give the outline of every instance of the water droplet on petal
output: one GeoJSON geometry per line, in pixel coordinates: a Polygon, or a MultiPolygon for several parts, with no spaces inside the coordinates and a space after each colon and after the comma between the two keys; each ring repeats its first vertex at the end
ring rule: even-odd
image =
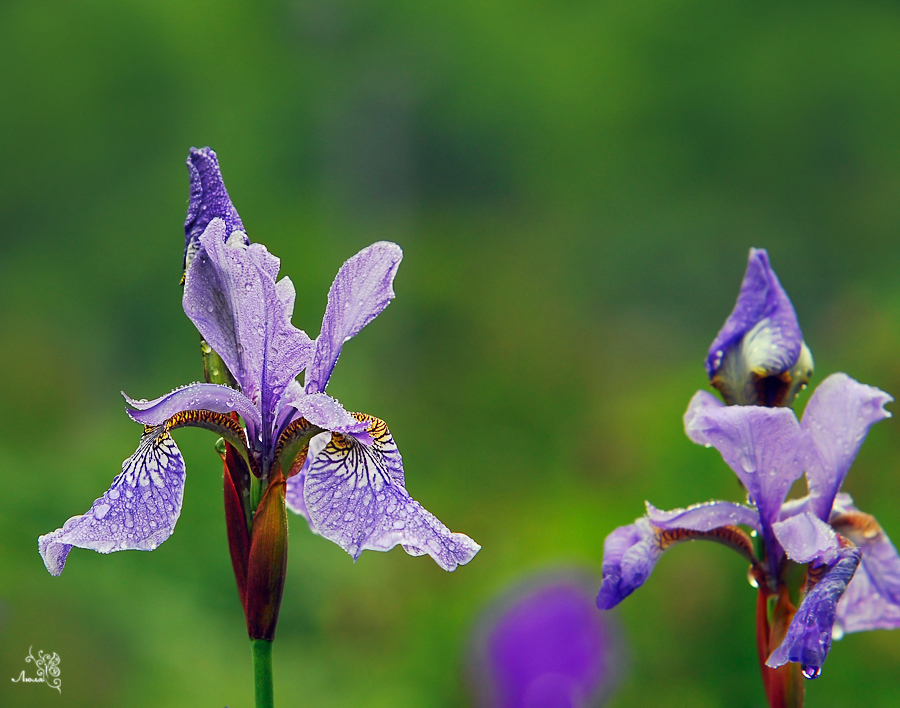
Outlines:
{"type": "Polygon", "coordinates": [[[821,674],[821,667],[812,665],[807,665],[803,664],[801,668],[803,674],[806,679],[810,680],[818,678],[821,674]]]}
{"type": "Polygon", "coordinates": [[[842,639],[845,633],[843,626],[839,623],[835,623],[832,629],[832,640],[838,641],[842,639]]]}
{"type": "Polygon", "coordinates": [[[749,583],[751,587],[756,588],[760,587],[753,571],[752,565],[749,569],[748,567],[747,578],[749,583]]]}

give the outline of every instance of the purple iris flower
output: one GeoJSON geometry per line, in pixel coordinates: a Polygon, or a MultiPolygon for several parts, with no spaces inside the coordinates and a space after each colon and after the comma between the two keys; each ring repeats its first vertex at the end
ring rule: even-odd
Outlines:
{"type": "Polygon", "coordinates": [[[600,706],[618,684],[622,673],[622,648],[618,633],[603,615],[597,613],[589,583],[583,579],[568,573],[551,575],[516,588],[497,603],[482,621],[473,646],[471,669],[478,698],[477,705],[483,708],[584,708],[600,706]]]}
{"type": "MultiPolygon", "coordinates": [[[[145,426],[140,443],[110,487],[84,514],[70,518],[62,528],[39,538],[39,549],[50,574],[60,575],[72,546],[104,553],[129,549],[152,550],[170,536],[181,511],[186,466],[170,432],[184,426],[202,427],[218,433],[241,457],[230,468],[247,471],[237,485],[242,523],[259,511],[249,502],[252,484],[279,486],[283,507],[285,495],[291,508],[305,515],[312,529],[357,557],[362,549],[387,550],[400,543],[411,555],[429,554],[446,571],[468,562],[480,548],[469,536],[451,532],[407,493],[400,453],[385,423],[371,416],[348,412],[324,390],[344,344],[380,313],[395,295],[391,286],[402,256],[399,246],[383,241],[363,249],[341,267],[331,288],[319,337],[315,341],[291,324],[295,291],[290,278],[277,279],[280,263],[262,244],[250,242],[225,189],[215,153],[208,148],[190,152],[191,193],[186,223],[184,309],[203,337],[205,348],[217,354],[237,388],[217,383],[193,383],[152,401],[127,398],[131,418],[145,426]],[[305,370],[305,385],[296,379],[305,370]]],[[[239,554],[254,556],[244,540],[239,554]]]]}
{"type": "MultiPolygon", "coordinates": [[[[698,538],[729,545],[749,560],[753,579],[763,600],[758,621],[761,663],[772,669],[797,661],[807,678],[817,677],[833,640],[846,632],[900,627],[900,556],[873,517],[856,510],[850,497],[839,489],[871,426],[890,415],[883,406],[894,399],[884,392],[840,373],[829,376],[813,393],[800,421],[789,408],[754,405],[726,405],[708,392],[696,392],[684,416],[685,432],[693,442],[717,449],[747,491],[747,503],[713,501],[664,512],[647,503],[647,514],[630,525],[618,528],[607,537],[604,550],[603,583],[596,602],[603,610],[614,607],[646,581],[662,554],[677,543],[698,538]],[[796,611],[787,601],[793,568],[806,566],[802,587],[794,588],[804,597],[796,611]],[[805,473],[809,493],[801,499],[786,500],[791,485],[805,473]],[[766,601],[770,598],[786,610],[767,615],[766,601]],[[779,617],[788,618],[779,630],[779,617]]],[[[726,390],[769,403],[789,404],[811,372],[812,360],[805,351],[795,314],[763,251],[751,250],[750,263],[736,308],[711,347],[707,367],[712,381],[729,401],[721,384],[724,369],[729,367],[726,390]]],[[[763,668],[770,703],[780,705],[772,696],[784,696],[763,668]]]]}

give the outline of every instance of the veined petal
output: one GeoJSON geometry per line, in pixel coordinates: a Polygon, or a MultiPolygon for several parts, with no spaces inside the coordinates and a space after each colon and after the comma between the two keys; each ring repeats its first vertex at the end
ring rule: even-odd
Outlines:
{"type": "Polygon", "coordinates": [[[813,510],[820,519],[827,522],[836,495],[872,424],[892,415],[883,406],[894,398],[879,389],[859,383],[841,372],[828,377],[817,387],[805,409],[801,425],[806,445],[806,458],[805,465],[813,510]]]}
{"type": "Polygon", "coordinates": [[[465,534],[453,533],[409,495],[405,488],[400,454],[385,424],[377,419],[366,417],[374,444],[366,447],[350,436],[334,434],[320,454],[311,461],[305,473],[304,499],[311,524],[319,534],[338,544],[355,559],[366,549],[387,551],[400,543],[410,555],[430,554],[441,568],[452,572],[458,565],[468,563],[481,547],[465,534]]]}
{"type": "Polygon", "coordinates": [[[797,361],[801,350],[802,336],[793,306],[771,267],[765,250],[751,248],[747,268],[735,307],[710,347],[706,363],[707,371],[711,379],[717,374],[725,359],[735,347],[741,347],[740,357],[743,361],[742,368],[763,375],[779,374],[792,368],[797,361]]]}
{"type": "Polygon", "coordinates": [[[123,550],[153,550],[170,536],[181,511],[185,474],[184,462],[180,452],[164,426],[146,429],[135,453],[123,462],[122,471],[114,480],[109,490],[83,515],[72,517],[60,529],[39,538],[39,549],[49,573],[56,576],[62,574],[68,553],[72,547],[87,548],[103,554],[123,550]]]}
{"type": "MultiPolygon", "coordinates": [[[[749,537],[734,525],[724,525],[706,530],[697,530],[685,528],[659,528],[646,516],[636,520],[633,524],[617,528],[605,539],[602,569],[603,581],[597,599],[597,606],[601,609],[611,609],[642,585],[648,578],[662,554],[674,545],[690,540],[708,540],[717,542],[736,550],[753,564],[757,564],[749,537]]],[[[653,511],[663,514],[667,512],[653,511]]]]}
{"type": "Polygon", "coordinates": [[[860,561],[860,550],[849,545],[840,549],[839,558],[805,597],[793,618],[783,641],[772,653],[766,663],[770,668],[776,668],[788,662],[799,662],[805,670],[815,674],[821,668],[831,646],[836,607],[852,578],[860,561]]]}
{"type": "Polygon", "coordinates": [[[344,343],[355,335],[384,309],[395,295],[392,286],[402,255],[401,247],[389,242],[377,242],[364,249],[343,264],[331,287],[320,333],[316,341],[314,358],[306,373],[306,391],[311,394],[324,391],[344,343]]]}
{"type": "Polygon", "coordinates": [[[722,501],[711,501],[690,506],[684,509],[665,511],[658,509],[649,502],[645,502],[648,517],[653,524],[659,528],[666,530],[679,528],[688,530],[707,531],[724,526],[742,524],[750,527],[757,531],[761,530],[759,515],[756,509],[735,503],[722,501]]]}
{"type": "Polygon", "coordinates": [[[151,401],[132,399],[123,393],[127,403],[134,409],[127,411],[130,417],[137,422],[152,426],[160,425],[180,411],[207,410],[228,415],[232,412],[237,412],[249,426],[258,431],[261,425],[259,412],[249,399],[239,392],[226,386],[206,383],[196,383],[182,387],[151,401]]]}
{"type": "Polygon", "coordinates": [[[792,410],[784,408],[768,408],[756,406],[721,406],[703,405],[699,393],[694,396],[685,416],[686,430],[693,441],[716,447],[728,465],[732,468],[746,488],[750,499],[757,506],[768,548],[772,549],[775,539],[770,529],[773,522],[778,519],[781,505],[793,482],[802,475],[803,467],[799,450],[801,442],[801,428],[792,410]]]}
{"type": "Polygon", "coordinates": [[[313,437],[309,444],[307,455],[303,465],[299,473],[287,479],[286,484],[286,505],[288,509],[304,518],[309,525],[312,532],[319,534],[310,518],[304,494],[304,489],[306,474],[312,460],[316,459],[330,441],[332,436],[331,432],[326,432],[313,437]]]}
{"type": "Polygon", "coordinates": [[[834,530],[808,510],[772,524],[775,534],[789,558],[800,564],[804,564],[815,561],[829,565],[836,560],[840,543],[834,530]]]}
{"type": "MultiPolygon", "coordinates": [[[[187,161],[190,177],[190,199],[185,224],[185,249],[183,266],[186,271],[200,247],[200,237],[213,218],[223,219],[225,225],[224,239],[235,231],[244,232],[243,224],[226,191],[215,152],[207,147],[202,149],[191,148],[187,161]]],[[[245,243],[249,243],[248,239],[244,236],[245,243]]]]}
{"type": "Polygon", "coordinates": [[[274,277],[280,262],[260,244],[247,245],[233,234],[224,241],[225,223],[215,218],[201,237],[203,248],[188,270],[183,301],[185,312],[212,348],[217,352],[240,385],[243,392],[259,408],[265,426],[286,386],[307,364],[312,356],[313,344],[306,334],[290,323],[294,302],[294,287],[287,278],[276,285],[274,277]]]}

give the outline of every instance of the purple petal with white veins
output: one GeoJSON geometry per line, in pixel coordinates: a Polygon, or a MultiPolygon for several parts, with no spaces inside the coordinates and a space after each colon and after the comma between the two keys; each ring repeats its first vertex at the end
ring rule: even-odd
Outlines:
{"type": "Polygon", "coordinates": [[[187,161],[190,177],[190,199],[185,224],[185,249],[183,267],[187,269],[200,246],[200,237],[213,218],[221,218],[225,223],[224,239],[235,231],[244,231],[243,224],[226,191],[215,152],[207,147],[202,149],[191,148],[187,161]]]}
{"type": "Polygon", "coordinates": [[[882,407],[893,400],[891,396],[876,388],[858,383],[844,373],[830,375],[819,385],[808,402],[801,424],[806,441],[806,458],[805,465],[813,510],[820,519],[827,521],[836,495],[872,424],[892,415],[882,407]]]}
{"type": "Polygon", "coordinates": [[[68,553],[72,547],[87,548],[103,554],[123,550],[153,550],[170,536],[181,511],[185,474],[185,468],[181,453],[162,425],[145,432],[135,453],[123,463],[122,471],[114,480],[109,490],[94,502],[90,510],[83,515],[72,517],[60,529],[39,538],[39,549],[49,573],[56,576],[62,574],[68,553]]]}
{"type": "Polygon", "coordinates": [[[287,479],[286,484],[285,499],[287,508],[294,513],[304,518],[310,525],[311,530],[315,531],[310,521],[304,495],[305,471],[301,472],[287,479]]]}
{"type": "Polygon", "coordinates": [[[213,220],[201,238],[203,248],[188,270],[183,301],[185,311],[208,343],[221,357],[240,385],[243,393],[259,407],[264,427],[274,418],[275,407],[285,388],[310,361],[314,344],[306,334],[290,323],[294,302],[294,288],[288,278],[275,284],[279,261],[260,244],[247,246],[233,235],[227,242],[222,241],[225,227],[221,220],[213,220]]]}
{"type": "Polygon", "coordinates": [[[468,563],[481,547],[465,534],[453,533],[409,495],[404,485],[401,457],[387,428],[382,421],[372,418],[369,432],[375,444],[365,447],[351,437],[334,434],[323,450],[310,464],[305,474],[304,499],[311,524],[319,534],[338,544],[356,560],[364,549],[386,551],[399,544],[411,555],[429,554],[443,570],[453,571],[457,565],[468,563]]]}
{"type": "Polygon", "coordinates": [[[601,609],[611,609],[644,583],[652,572],[663,552],[659,541],[658,532],[647,517],[641,517],[632,524],[615,529],[605,540],[602,570],[603,582],[597,598],[597,606],[601,609]]]}
{"type": "Polygon", "coordinates": [[[127,404],[136,410],[127,410],[128,415],[137,422],[150,426],[160,425],[179,412],[190,410],[208,410],[223,414],[238,413],[248,425],[258,430],[261,423],[259,412],[249,399],[237,391],[229,387],[210,383],[194,383],[175,390],[168,394],[151,401],[133,399],[124,394],[127,404]]]}
{"type": "Polygon", "coordinates": [[[838,554],[839,542],[833,529],[808,510],[784,520],[775,522],[773,528],[775,534],[789,558],[798,563],[805,564],[816,560],[818,564],[823,563],[829,565],[834,562],[838,554]]]}
{"type": "Polygon", "coordinates": [[[765,250],[751,248],[747,268],[738,298],[733,310],[710,347],[705,367],[711,379],[715,375],[728,351],[742,342],[746,335],[750,335],[744,346],[744,357],[752,370],[764,375],[784,372],[794,366],[799,356],[802,343],[802,336],[794,309],[771,267],[765,250]]]}
{"type": "Polygon", "coordinates": [[[310,519],[306,504],[304,493],[305,478],[311,462],[319,455],[331,439],[331,432],[326,432],[313,437],[310,442],[306,460],[300,472],[286,480],[286,505],[288,509],[304,518],[309,525],[312,532],[318,534],[318,532],[310,519]]]}
{"type": "Polygon", "coordinates": [[[306,373],[306,392],[313,393],[324,391],[344,343],[355,335],[384,309],[395,295],[392,286],[402,255],[401,247],[389,242],[377,242],[364,249],[343,264],[331,287],[320,333],[316,341],[314,358],[306,373]]]}
{"type": "Polygon", "coordinates": [[[645,502],[649,519],[656,526],[663,529],[685,529],[699,531],[707,531],[729,525],[743,524],[759,531],[761,530],[758,512],[753,508],[731,502],[719,501],[713,501],[690,506],[684,509],[665,511],[658,509],[649,502],[645,502]]]}
{"type": "Polygon", "coordinates": [[[783,641],[772,653],[765,664],[773,669],[789,662],[797,662],[816,676],[823,664],[831,645],[837,605],[848,586],[860,562],[860,550],[849,545],[839,550],[839,558],[805,597],[793,618],[783,641]]]}

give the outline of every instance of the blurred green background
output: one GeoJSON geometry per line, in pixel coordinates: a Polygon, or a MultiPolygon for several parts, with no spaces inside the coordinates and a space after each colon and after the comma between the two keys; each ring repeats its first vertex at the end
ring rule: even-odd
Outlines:
{"type": "MultiPolygon", "coordinates": [[[[0,474],[0,703],[4,706],[251,706],[249,647],[227,552],[214,435],[190,429],[177,434],[189,471],[182,518],[173,537],[152,554],[73,552],[62,578],[47,575],[35,539],[91,506],[135,447],[140,429],[125,416],[119,391],[150,398],[202,377],[197,334],[181,311],[179,282],[188,181],[184,160],[190,146],[212,145],[249,234],[279,255],[298,292],[294,323],[316,336],[329,284],[342,261],[377,238],[397,241],[405,251],[393,305],[346,347],[329,390],[348,407],[385,418],[403,452],[410,492],[448,525],[484,545],[471,564],[447,575],[426,558],[367,552],[356,562],[293,516],[289,572],[275,650],[276,698],[281,706],[469,706],[462,666],[474,618],[510,581],[554,564],[582,564],[599,572],[605,535],[642,513],[645,498],[666,509],[716,497],[739,500],[742,491],[719,456],[686,440],[680,418],[693,391],[707,386],[701,361],[734,302],[750,246],[767,247],[817,361],[816,383],[837,369],[900,395],[900,6],[890,2],[647,0],[628,2],[277,0],[246,2],[178,0],[6,1],[0,4],[0,474]],[[31,646],[61,655],[62,691],[13,683],[31,646]]],[[[742,559],[715,544],[692,544],[668,553],[644,588],[614,611],[631,643],[630,670],[611,706],[763,706],[754,642],[754,599],[742,559]]],[[[807,685],[808,706],[897,706],[900,632],[872,632],[836,642],[820,679],[807,685]]],[[[900,427],[891,419],[874,428],[844,487],[900,540],[900,427]]]]}

